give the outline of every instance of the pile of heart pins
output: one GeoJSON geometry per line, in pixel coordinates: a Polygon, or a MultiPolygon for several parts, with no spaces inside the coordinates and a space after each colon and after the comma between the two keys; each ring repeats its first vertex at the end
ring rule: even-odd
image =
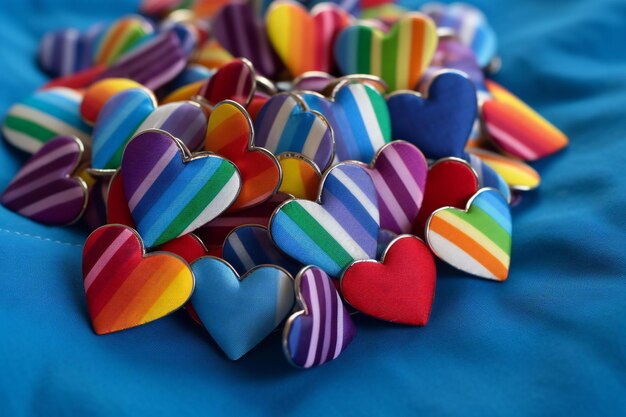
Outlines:
{"type": "Polygon", "coordinates": [[[500,282],[508,277],[512,239],[510,207],[526,192],[539,186],[540,176],[525,161],[535,161],[567,146],[567,137],[499,84],[485,77],[499,67],[495,34],[482,13],[469,5],[427,4],[418,12],[380,1],[345,2],[352,10],[330,2],[312,6],[286,1],[252,3],[224,1],[145,1],[140,13],[78,31],[72,27],[46,34],[40,44],[39,63],[52,80],[11,108],[3,123],[4,138],[32,156],[0,196],[3,205],[25,217],[52,226],[82,221],[91,231],[83,250],[83,283],[94,332],[111,333],[151,322],[183,307],[233,361],[243,356],[271,334],[282,328],[284,356],[295,366],[309,368],[337,359],[357,334],[351,315],[358,312],[396,324],[422,326],[428,323],[435,290],[437,258],[470,275],[500,282]]]}

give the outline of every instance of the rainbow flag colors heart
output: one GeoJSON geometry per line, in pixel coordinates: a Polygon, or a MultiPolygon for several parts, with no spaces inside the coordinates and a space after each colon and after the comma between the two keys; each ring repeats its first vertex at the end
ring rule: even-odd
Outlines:
{"type": "Polygon", "coordinates": [[[389,86],[392,91],[402,89],[414,89],[422,75],[430,63],[437,46],[437,36],[435,23],[428,17],[420,13],[408,13],[385,34],[378,30],[366,25],[356,25],[346,28],[338,35],[335,45],[335,58],[339,67],[343,74],[371,74],[381,77],[389,86]]]}
{"type": "Polygon", "coordinates": [[[150,130],[141,133],[132,139],[127,146],[122,161],[123,181],[126,198],[138,231],[148,248],[159,245],[179,236],[189,233],[212,220],[228,208],[237,197],[241,186],[241,178],[234,164],[216,155],[202,154],[192,158],[182,143],[164,131],[150,130]]]}
{"type": "Polygon", "coordinates": [[[487,188],[479,191],[468,203],[468,207],[466,211],[450,208],[443,208],[434,212],[428,220],[426,228],[426,238],[430,247],[437,256],[452,266],[476,276],[499,281],[504,281],[508,275],[510,259],[512,228],[510,212],[507,203],[498,191],[487,188]]]}
{"type": "Polygon", "coordinates": [[[341,164],[332,168],[323,179],[321,194],[317,203],[311,201],[298,199],[286,202],[278,208],[270,223],[270,233],[275,244],[284,252],[304,265],[316,265],[332,276],[339,276],[343,269],[356,260],[373,258],[376,253],[379,228],[379,216],[376,191],[368,173],[359,165],[341,164]]]}
{"type": "Polygon", "coordinates": [[[97,334],[105,334],[137,326],[160,318],[180,308],[190,297],[194,288],[194,277],[187,263],[175,255],[160,252],[145,255],[140,237],[129,227],[117,225],[107,225],[97,229],[88,237],[83,250],[83,278],[88,307],[94,329],[97,334]]]}

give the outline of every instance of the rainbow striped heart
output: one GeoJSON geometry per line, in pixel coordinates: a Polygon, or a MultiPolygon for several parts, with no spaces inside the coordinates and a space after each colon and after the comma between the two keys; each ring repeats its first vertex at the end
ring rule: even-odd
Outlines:
{"type": "Polygon", "coordinates": [[[347,80],[337,84],[330,100],[317,93],[303,93],[302,97],[310,109],[321,113],[329,123],[334,133],[336,159],[340,161],[353,160],[369,163],[379,149],[391,140],[391,128],[389,112],[384,97],[372,86],[362,83],[347,80]]]}
{"type": "Polygon", "coordinates": [[[511,217],[508,205],[499,192],[493,189],[486,188],[479,191],[469,200],[466,211],[448,207],[437,210],[432,214],[428,220],[426,228],[426,238],[430,247],[439,258],[451,265],[461,270],[480,277],[499,281],[503,281],[507,278],[509,269],[512,234],[512,228],[511,217]]]}
{"type": "Polygon", "coordinates": [[[290,273],[294,275],[301,269],[301,265],[292,259],[280,252],[272,241],[267,227],[258,225],[245,225],[236,228],[230,232],[224,241],[222,256],[239,274],[243,274],[257,266],[264,265],[276,265],[282,267],[290,273]]]}
{"type": "Polygon", "coordinates": [[[241,276],[227,263],[221,259],[207,256],[197,260],[191,265],[196,279],[196,287],[190,302],[204,326],[227,356],[232,360],[237,360],[253,348],[264,339],[285,319],[292,309],[294,304],[293,282],[291,276],[283,269],[273,266],[264,266],[253,269],[241,276]]]}
{"type": "Polygon", "coordinates": [[[386,81],[392,91],[403,89],[414,89],[422,75],[430,63],[436,49],[438,39],[434,22],[424,14],[418,13],[407,13],[385,34],[381,31],[370,26],[359,24],[346,28],[338,35],[334,49],[336,61],[343,74],[370,74],[379,76],[386,81]]]}
{"type": "Polygon", "coordinates": [[[288,319],[283,332],[283,350],[288,361],[294,365],[303,368],[309,368],[321,365],[337,358],[348,346],[356,334],[356,328],[340,297],[331,280],[325,272],[316,266],[307,266],[297,276],[295,282],[296,295],[301,310],[295,313],[288,319]]]}
{"type": "Polygon", "coordinates": [[[159,245],[179,236],[189,233],[212,220],[228,208],[238,196],[241,185],[241,178],[236,167],[229,161],[213,154],[202,154],[191,157],[189,152],[181,142],[166,132],[158,130],[148,130],[134,137],[127,146],[122,159],[123,184],[125,193],[131,213],[140,234],[147,248],[159,245]]]}
{"type": "Polygon", "coordinates": [[[158,319],[180,308],[190,297],[194,288],[194,277],[187,263],[178,256],[162,252],[157,252],[146,255],[140,238],[134,230],[126,226],[116,225],[106,225],[97,229],[88,237],[83,250],[82,264],[84,287],[89,311],[94,329],[97,334],[105,334],[133,327],[158,319]]]}
{"type": "Polygon", "coordinates": [[[294,94],[288,93],[282,93],[274,96],[265,103],[259,112],[254,122],[255,132],[255,144],[268,150],[277,155],[285,153],[296,153],[301,154],[313,161],[321,170],[325,170],[332,161],[334,152],[334,142],[332,130],[325,118],[318,113],[309,111],[301,98],[294,94]]]}
{"type": "Polygon", "coordinates": [[[327,172],[322,183],[322,190],[317,202],[297,199],[286,202],[278,208],[270,223],[270,233],[275,244],[285,253],[305,265],[317,265],[330,275],[338,277],[347,266],[356,260],[371,259],[376,255],[379,226],[379,214],[376,190],[369,175],[363,167],[351,164],[339,164],[327,172]]]}
{"type": "Polygon", "coordinates": [[[421,151],[412,144],[402,141],[393,141],[380,149],[367,170],[372,179],[378,195],[378,205],[380,213],[380,227],[397,234],[410,233],[422,203],[428,170],[427,162],[421,151]]]}

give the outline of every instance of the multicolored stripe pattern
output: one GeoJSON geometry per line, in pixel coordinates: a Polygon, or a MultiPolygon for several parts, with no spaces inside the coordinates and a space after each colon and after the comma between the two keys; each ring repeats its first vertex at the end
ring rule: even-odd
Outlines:
{"type": "Polygon", "coordinates": [[[327,274],[321,269],[313,266],[309,266],[300,272],[296,280],[296,290],[299,303],[304,310],[296,313],[289,318],[283,332],[283,350],[288,360],[297,367],[310,368],[324,364],[337,358],[348,346],[356,334],[356,327],[342,302],[341,298],[327,274]]]}
{"type": "Polygon", "coordinates": [[[122,166],[124,189],[128,204],[138,230],[147,248],[157,246],[179,236],[189,233],[212,220],[228,208],[237,197],[241,184],[241,179],[235,166],[229,161],[216,155],[204,155],[194,158],[189,158],[178,140],[163,131],[153,130],[143,132],[136,136],[128,144],[122,158],[122,166]]]}
{"type": "Polygon", "coordinates": [[[301,269],[301,265],[280,252],[272,241],[267,227],[256,225],[246,225],[235,229],[225,238],[222,255],[223,259],[229,263],[239,274],[243,274],[257,266],[264,265],[276,265],[282,267],[294,276],[301,269]]]}
{"type": "Polygon", "coordinates": [[[427,98],[415,92],[400,92],[390,95],[387,99],[393,134],[394,138],[409,141],[420,149],[427,158],[438,159],[446,157],[462,157],[465,146],[472,131],[473,124],[477,116],[477,107],[476,90],[472,82],[465,75],[455,71],[445,71],[437,74],[433,79],[428,89],[427,98]]]}
{"type": "Polygon", "coordinates": [[[106,334],[141,325],[162,317],[180,308],[190,297],[194,288],[194,277],[187,263],[178,257],[159,252],[145,256],[140,238],[131,228],[117,225],[105,225],[92,232],[85,243],[82,258],[83,281],[89,311],[94,329],[97,334],[106,334]]]}
{"type": "Polygon", "coordinates": [[[203,325],[229,359],[238,360],[263,340],[287,317],[295,303],[292,279],[288,273],[280,268],[272,266],[259,267],[240,277],[229,264],[220,259],[211,257],[202,257],[191,265],[196,278],[196,286],[191,302],[203,325]]]}
{"type": "Polygon", "coordinates": [[[348,25],[352,17],[344,10],[336,5],[327,3],[315,6],[310,12],[302,5],[294,2],[284,1],[276,1],[271,4],[266,14],[266,25],[269,39],[276,52],[294,78],[308,71],[317,71],[332,72],[335,66],[335,60],[333,56],[333,46],[340,31],[348,25]]]}
{"type": "Polygon", "coordinates": [[[129,16],[120,19],[111,24],[106,30],[102,32],[97,42],[94,52],[93,61],[95,65],[102,65],[109,66],[116,62],[119,58],[139,44],[145,36],[152,34],[154,30],[151,24],[142,17],[138,16],[129,16]]]}
{"type": "Polygon", "coordinates": [[[424,195],[428,170],[428,164],[422,152],[412,144],[402,141],[393,141],[382,148],[377,154],[373,162],[373,167],[366,169],[372,179],[378,195],[378,206],[380,214],[380,227],[388,230],[397,234],[410,233],[421,206],[424,195]]]}
{"type": "Polygon", "coordinates": [[[115,170],[120,166],[124,149],[139,127],[156,108],[157,104],[152,92],[144,88],[134,88],[117,93],[106,102],[100,111],[94,127],[92,157],[92,168],[98,170],[115,170]]]}
{"type": "Polygon", "coordinates": [[[379,215],[376,190],[368,173],[361,166],[349,164],[341,164],[332,168],[325,176],[319,203],[298,199],[286,202],[277,210],[270,223],[270,230],[273,241],[283,252],[305,265],[317,265],[331,276],[338,277],[347,266],[356,260],[372,259],[376,254],[379,225],[379,215]]]}
{"type": "Polygon", "coordinates": [[[479,181],[479,187],[483,188],[487,187],[497,189],[502,195],[506,201],[511,202],[511,191],[505,180],[493,169],[479,157],[469,153],[465,153],[463,157],[471,166],[474,171],[475,171],[479,181]]]}
{"type": "Polygon", "coordinates": [[[215,106],[221,101],[229,99],[245,107],[251,100],[255,90],[256,83],[254,70],[250,62],[245,59],[235,59],[220,67],[202,86],[199,91],[198,95],[211,107],[215,106]]]}
{"type": "Polygon", "coordinates": [[[279,161],[283,174],[283,178],[280,186],[279,191],[293,196],[294,197],[314,201],[318,196],[322,175],[315,163],[314,163],[307,158],[300,155],[289,156],[287,153],[279,156],[279,161]]]}
{"type": "Polygon", "coordinates": [[[272,153],[262,148],[254,147],[252,124],[245,109],[233,101],[223,101],[215,107],[210,116],[206,133],[205,150],[216,153],[233,162],[241,175],[241,189],[238,197],[229,210],[233,211],[247,208],[264,202],[277,192],[281,182],[281,171],[279,163],[272,153]]]}
{"type": "Polygon", "coordinates": [[[80,112],[83,119],[88,123],[93,125],[96,121],[99,114],[106,102],[115,95],[123,91],[135,88],[142,88],[142,85],[132,80],[124,78],[109,78],[97,82],[93,84],[86,90],[80,105],[80,112]]]}
{"type": "Polygon", "coordinates": [[[279,67],[277,57],[270,44],[264,23],[258,17],[252,5],[247,3],[232,3],[224,6],[214,17],[211,27],[212,33],[220,44],[234,56],[247,58],[253,63],[255,70],[265,77],[273,77],[279,67]]]}
{"type": "Polygon", "coordinates": [[[407,13],[385,34],[378,30],[366,25],[354,25],[343,30],[338,36],[334,46],[335,58],[340,69],[343,74],[369,74],[378,76],[386,81],[391,91],[402,89],[414,89],[422,75],[430,63],[436,48],[438,38],[434,22],[428,17],[420,13],[407,13]]]}
{"type": "Polygon", "coordinates": [[[367,84],[352,82],[346,82],[338,87],[332,100],[315,93],[303,93],[302,96],[309,109],[321,113],[326,119],[332,128],[335,142],[335,156],[338,161],[353,160],[369,163],[379,149],[391,140],[391,129],[390,116],[384,97],[375,89],[367,84]]]}
{"type": "Polygon", "coordinates": [[[43,70],[53,77],[67,76],[91,67],[94,64],[92,59],[93,53],[94,43],[100,36],[105,27],[99,23],[89,28],[86,32],[82,33],[76,29],[72,28],[46,33],[42,39],[39,48],[39,62],[43,70]]]}
{"type": "Polygon", "coordinates": [[[510,212],[507,202],[498,191],[490,189],[482,189],[469,201],[467,211],[450,208],[444,208],[437,211],[430,217],[427,226],[426,237],[429,244],[434,253],[445,262],[461,270],[476,276],[499,281],[507,279],[510,261],[512,225],[510,212]]]}
{"type": "Polygon", "coordinates": [[[219,68],[225,65],[229,62],[236,59],[214,39],[210,39],[200,46],[192,58],[192,62],[198,64],[202,65],[210,69],[214,69],[219,68]]]}
{"type": "Polygon", "coordinates": [[[279,205],[291,198],[288,194],[278,193],[266,201],[251,208],[231,213],[224,213],[219,216],[204,226],[198,229],[197,233],[205,244],[210,249],[217,248],[222,246],[228,234],[236,228],[243,225],[258,225],[268,227],[271,216],[279,205]]]}
{"type": "Polygon", "coordinates": [[[96,77],[96,81],[107,78],[128,78],[138,82],[151,90],[156,90],[176,77],[184,68],[187,62],[187,58],[177,35],[170,31],[156,36],[143,42],[131,51],[125,54],[110,67],[105,70],[96,77]]]}
{"type": "Polygon", "coordinates": [[[86,145],[91,144],[91,127],[84,122],[80,115],[80,104],[83,96],[76,91],[66,88],[61,87],[37,91],[30,96],[10,108],[2,126],[2,131],[7,141],[19,149],[29,153],[35,153],[47,142],[58,136],[75,136],[86,145]]]}
{"type": "Polygon", "coordinates": [[[5,207],[26,217],[44,224],[59,225],[71,223],[80,218],[87,204],[87,185],[82,179],[70,177],[80,163],[83,155],[83,147],[77,138],[61,136],[46,143],[37,153],[32,156],[20,170],[1,195],[0,200],[5,207]]]}
{"type": "Polygon", "coordinates": [[[265,103],[258,114],[255,121],[255,144],[265,148],[277,155],[284,153],[296,153],[301,154],[313,161],[321,170],[325,170],[332,161],[334,150],[333,133],[326,119],[318,113],[307,111],[306,106],[302,100],[296,94],[284,93],[273,96],[265,103]]]}
{"type": "Polygon", "coordinates": [[[159,106],[145,119],[137,129],[135,133],[136,134],[149,129],[157,129],[164,130],[180,140],[191,150],[198,150],[202,145],[205,138],[207,126],[207,118],[201,106],[194,102],[190,101],[183,101],[181,102],[171,103],[159,106]]]}
{"type": "Polygon", "coordinates": [[[485,127],[490,138],[496,145],[509,154],[527,161],[533,161],[557,152],[567,146],[568,140],[566,135],[503,87],[492,81],[486,81],[487,87],[494,100],[486,100],[482,106],[482,115],[485,127]]]}
{"type": "Polygon", "coordinates": [[[485,150],[477,148],[471,148],[467,151],[472,155],[478,157],[486,164],[501,176],[511,189],[519,191],[527,191],[532,190],[538,187],[541,181],[539,173],[530,166],[522,161],[504,156],[485,150]]]}

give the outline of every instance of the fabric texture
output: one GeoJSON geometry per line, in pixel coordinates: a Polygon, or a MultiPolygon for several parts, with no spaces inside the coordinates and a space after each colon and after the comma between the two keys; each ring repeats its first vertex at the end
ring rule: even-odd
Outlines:
{"type": "MultiPolygon", "coordinates": [[[[352,416],[377,415],[569,415],[624,415],[626,411],[626,192],[620,171],[626,166],[626,47],[626,3],[622,0],[509,0],[476,0],[498,33],[503,67],[496,79],[570,135],[571,146],[562,153],[532,165],[542,174],[542,185],[513,209],[513,244],[510,276],[503,284],[473,278],[438,264],[439,277],[430,322],[423,328],[397,326],[360,316],[355,318],[359,333],[338,360],[307,372],[291,368],[282,354],[279,332],[237,362],[230,362],[205,332],[181,311],[143,327],[97,337],[90,326],[81,276],[81,250],[87,233],[78,227],[48,227],[29,221],[0,206],[0,416],[40,415],[137,416],[141,415],[352,416]]],[[[71,26],[85,28],[97,21],[109,20],[138,8],[133,1],[26,0],[1,2],[0,9],[0,68],[0,117],[5,115],[10,105],[34,91],[47,79],[34,63],[38,41],[46,31],[71,26]]],[[[5,188],[27,157],[2,140],[0,144],[0,190],[5,188]]]]}

